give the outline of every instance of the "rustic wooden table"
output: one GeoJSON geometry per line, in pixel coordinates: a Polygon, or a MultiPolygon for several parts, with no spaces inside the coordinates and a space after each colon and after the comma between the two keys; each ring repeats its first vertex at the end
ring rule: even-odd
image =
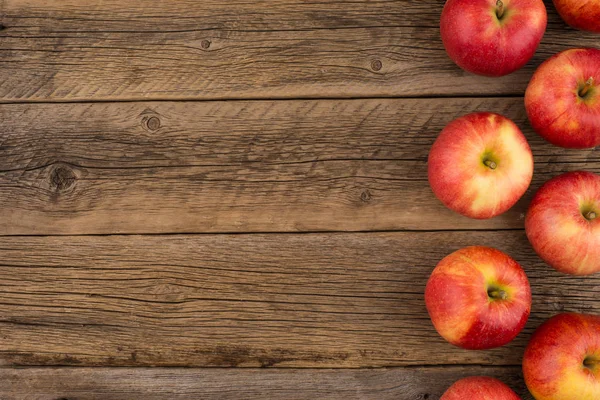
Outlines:
{"type": "Polygon", "coordinates": [[[550,55],[572,46],[600,46],[600,38],[565,27],[548,0],[549,28],[537,55],[525,69],[505,78],[482,78],[460,71],[444,53],[437,28],[443,0],[0,0],[0,399],[322,399],[435,400],[457,378],[480,373],[499,377],[526,397],[519,366],[527,338],[544,319],[562,310],[599,312],[600,277],[582,278],[560,275],[540,261],[529,246],[523,231],[523,216],[533,191],[545,180],[566,170],[600,170],[598,152],[565,150],[547,144],[533,133],[525,117],[522,95],[534,68],[550,55]],[[455,117],[477,110],[495,111],[513,118],[524,131],[534,151],[536,166],[533,187],[515,208],[494,220],[473,221],[449,212],[433,197],[425,177],[428,150],[443,126],[455,117]],[[534,295],[533,313],[525,331],[510,345],[490,351],[464,351],[447,344],[434,332],[423,302],[424,285],[435,263],[455,249],[474,244],[494,246],[514,256],[527,269],[534,295]]]}

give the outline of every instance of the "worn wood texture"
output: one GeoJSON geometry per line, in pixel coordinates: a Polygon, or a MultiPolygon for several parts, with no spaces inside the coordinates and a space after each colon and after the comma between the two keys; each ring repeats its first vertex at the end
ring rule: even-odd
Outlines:
{"type": "Polygon", "coordinates": [[[598,45],[598,36],[569,29],[561,22],[549,0],[550,27],[537,54],[526,68],[510,76],[501,78],[482,78],[461,71],[445,54],[439,35],[439,16],[444,2],[439,0],[409,0],[317,1],[291,0],[233,1],[211,0],[202,1],[88,0],[84,1],[2,0],[0,6],[0,76],[0,102],[159,99],[289,98],[306,97],[346,97],[522,94],[534,68],[551,55],[569,47],[598,45]]]}
{"type": "Polygon", "coordinates": [[[454,232],[204,235],[0,237],[0,303],[3,307],[0,322],[0,365],[144,366],[285,367],[368,367],[453,364],[518,365],[530,334],[543,320],[560,311],[600,312],[596,294],[600,288],[599,277],[581,278],[556,274],[534,255],[522,231],[454,232]],[[490,245],[506,251],[522,263],[530,278],[533,294],[533,315],[524,331],[510,346],[483,352],[465,351],[449,345],[435,333],[425,309],[423,294],[425,283],[435,264],[448,253],[466,245],[490,245]]]}
{"type": "Polygon", "coordinates": [[[0,105],[0,204],[0,234],[83,234],[193,232],[255,232],[480,229],[522,229],[523,216],[532,193],[544,181],[561,172],[576,169],[598,170],[598,152],[567,150],[548,145],[529,128],[521,98],[507,99],[473,99],[324,100],[225,102],[189,102],[0,105]],[[485,221],[474,221],[449,211],[434,197],[427,182],[426,161],[430,147],[445,124],[464,113],[478,110],[498,111],[514,119],[526,133],[534,152],[536,164],[533,188],[515,208],[500,217],[485,221]]]}
{"type": "Polygon", "coordinates": [[[532,400],[524,386],[519,367],[499,368],[472,367],[401,368],[380,370],[334,370],[252,369],[234,370],[230,369],[96,368],[46,368],[0,369],[0,397],[4,400],[53,400],[57,399],[72,400],[129,400],[133,399],[156,400],[160,399],[247,400],[261,399],[280,400],[311,400],[316,398],[326,400],[437,400],[452,383],[461,378],[476,375],[492,376],[505,382],[521,395],[524,400],[532,400]]]}

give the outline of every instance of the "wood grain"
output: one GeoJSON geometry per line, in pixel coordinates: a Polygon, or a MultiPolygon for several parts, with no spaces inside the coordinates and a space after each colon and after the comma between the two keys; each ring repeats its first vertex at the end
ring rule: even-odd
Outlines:
{"type": "Polygon", "coordinates": [[[581,169],[599,171],[598,152],[567,150],[548,145],[529,128],[521,99],[480,99],[326,100],[223,102],[181,102],[0,105],[0,204],[0,234],[67,234],[330,231],[482,229],[520,229],[529,199],[542,182],[563,171],[581,169]],[[430,147],[442,128],[452,119],[475,110],[497,111],[514,119],[526,133],[535,154],[536,168],[532,189],[517,206],[503,216],[487,221],[474,221],[447,210],[433,195],[427,182],[426,161],[430,147]]]}
{"type": "Polygon", "coordinates": [[[4,400],[169,399],[377,399],[436,400],[453,381],[468,375],[492,375],[504,380],[528,400],[518,364],[529,335],[546,318],[560,311],[600,312],[596,300],[600,278],[565,277],[553,272],[534,255],[521,229],[527,202],[541,182],[561,172],[576,169],[600,170],[595,151],[566,151],[546,144],[529,129],[520,97],[535,67],[550,55],[573,46],[599,46],[597,36],[570,29],[558,18],[549,0],[550,26],[537,55],[523,70],[502,79],[482,78],[463,72],[447,58],[439,37],[438,23],[443,1],[431,0],[254,0],[159,1],[155,0],[0,0],[0,104],[0,248],[0,398],[4,400]],[[433,198],[426,180],[426,155],[438,132],[453,118],[475,110],[498,111],[514,119],[524,130],[535,152],[536,172],[533,188],[511,212],[490,221],[474,221],[454,215],[433,198]],[[522,262],[532,281],[534,312],[524,332],[510,346],[486,352],[466,352],[448,345],[433,331],[422,297],[427,276],[440,258],[463,246],[477,244],[500,247],[522,262]],[[403,368],[367,370],[139,368],[152,366],[171,367],[403,368]],[[282,233],[291,232],[415,230],[409,233],[282,233]],[[264,99],[260,101],[130,102],[145,100],[225,100],[264,99]],[[282,234],[219,235],[215,232],[278,232],[282,234]],[[123,236],[115,234],[203,233],[208,234],[123,236]],[[354,99],[375,97],[424,97],[420,99],[354,99]],[[13,236],[18,235],[91,235],[112,236],[13,236]],[[283,100],[296,98],[329,98],[333,100],[283,100]]]}
{"type": "Polygon", "coordinates": [[[91,368],[46,368],[0,369],[0,397],[4,400],[76,400],[156,400],[160,399],[247,400],[259,399],[282,400],[311,400],[316,398],[326,400],[438,400],[445,390],[457,380],[468,376],[479,375],[492,376],[505,382],[521,395],[524,400],[532,400],[524,386],[519,367],[501,368],[474,367],[401,368],[381,370],[351,370],[235,369],[91,368]]]}
{"type": "Polygon", "coordinates": [[[195,1],[89,0],[84,1],[2,0],[0,6],[0,76],[0,102],[171,99],[205,99],[410,96],[463,95],[515,95],[522,94],[534,68],[551,55],[567,48],[581,46],[598,46],[597,36],[570,29],[561,22],[549,0],[550,25],[539,51],[526,68],[510,76],[501,78],[482,78],[463,72],[446,55],[439,36],[439,17],[444,1],[434,0],[305,1],[301,0],[222,1],[218,0],[195,1]]]}
{"type": "Polygon", "coordinates": [[[518,365],[529,335],[542,321],[560,311],[600,312],[596,294],[600,288],[599,277],[580,278],[556,274],[534,255],[522,231],[478,232],[311,234],[194,235],[39,237],[0,237],[0,303],[3,309],[0,324],[0,365],[140,366],[289,367],[370,367],[449,364],[518,365]],[[424,304],[423,293],[427,278],[437,262],[452,251],[467,245],[490,245],[506,251],[521,263],[529,275],[534,295],[533,314],[524,332],[512,344],[496,350],[477,352],[460,350],[443,341],[433,329],[424,304]]]}

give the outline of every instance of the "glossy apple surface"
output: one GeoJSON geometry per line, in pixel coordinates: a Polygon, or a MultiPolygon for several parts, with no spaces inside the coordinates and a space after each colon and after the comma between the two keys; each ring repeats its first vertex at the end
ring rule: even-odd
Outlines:
{"type": "Polygon", "coordinates": [[[565,22],[574,28],[594,32],[600,33],[600,0],[553,0],[556,8],[558,12],[565,22]]]}
{"type": "Polygon", "coordinates": [[[533,56],[544,34],[547,23],[547,13],[543,0],[448,0],[443,9],[440,23],[442,40],[448,54],[453,61],[464,70],[477,74],[489,76],[503,76],[522,68],[533,56]]]}
{"type": "Polygon", "coordinates": [[[435,268],[428,281],[425,292],[426,306],[434,326],[440,335],[449,342],[457,346],[468,349],[487,349],[501,346],[513,340],[523,328],[529,316],[531,305],[531,295],[529,283],[526,274],[518,263],[503,252],[489,247],[474,246],[461,249],[444,258],[435,268]]]}
{"type": "Polygon", "coordinates": [[[525,105],[530,122],[536,132],[551,143],[565,148],[590,148],[600,145],[600,50],[589,48],[587,49],[570,49],[553,56],[542,64],[534,74],[527,88],[525,96],[525,105]]]}
{"type": "Polygon", "coordinates": [[[499,380],[491,377],[478,376],[476,377],[470,377],[462,379],[453,384],[444,394],[440,400],[520,400],[520,397],[506,385],[499,380]]]}
{"type": "Polygon", "coordinates": [[[561,272],[576,275],[586,275],[595,273],[600,271],[600,176],[589,172],[578,171],[566,173],[552,179],[543,185],[534,196],[526,216],[525,223],[526,234],[535,251],[548,264],[561,272]]]}
{"type": "Polygon", "coordinates": [[[539,327],[532,337],[525,351],[523,362],[523,371],[526,383],[530,391],[537,400],[600,400],[600,317],[589,315],[568,313],[558,315],[552,318],[539,327]]]}
{"type": "Polygon", "coordinates": [[[458,118],[445,127],[432,147],[428,160],[428,175],[431,188],[438,199],[449,208],[463,215],[473,218],[482,219],[491,218],[507,211],[520,199],[527,189],[531,181],[533,173],[533,157],[526,139],[516,125],[510,120],[500,115],[491,113],[475,113],[458,118]]]}

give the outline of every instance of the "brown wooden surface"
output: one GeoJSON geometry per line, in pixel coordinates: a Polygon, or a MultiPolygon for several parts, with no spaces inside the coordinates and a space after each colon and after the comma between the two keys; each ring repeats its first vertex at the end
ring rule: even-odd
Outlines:
{"type": "Polygon", "coordinates": [[[598,153],[589,150],[577,151],[553,147],[533,133],[526,118],[522,98],[500,99],[404,99],[133,103],[3,105],[0,110],[4,133],[0,146],[0,234],[82,234],[196,232],[265,232],[474,229],[520,229],[529,199],[542,182],[562,172],[579,169],[598,171],[598,153]],[[536,164],[534,182],[530,191],[514,209],[492,220],[474,221],[449,211],[433,196],[427,181],[427,152],[445,124],[467,111],[492,110],[511,116],[523,129],[533,149],[536,164]]]}
{"type": "Polygon", "coordinates": [[[123,400],[140,399],[149,400],[168,399],[173,400],[194,399],[245,400],[263,399],[280,400],[438,400],[443,392],[457,379],[474,375],[487,375],[503,380],[527,400],[533,399],[526,394],[519,368],[486,368],[474,367],[445,367],[402,369],[356,370],[343,370],[237,369],[191,369],[69,368],[0,369],[0,379],[3,389],[3,400],[123,400]]]}
{"type": "Polygon", "coordinates": [[[600,312],[596,297],[600,279],[560,276],[537,259],[521,231],[474,232],[205,235],[182,235],[75,237],[0,237],[2,256],[0,263],[0,300],[3,310],[0,328],[0,364],[7,365],[271,367],[364,367],[438,365],[451,364],[518,365],[530,334],[543,320],[562,310],[600,312]],[[430,323],[423,300],[423,290],[430,272],[441,258],[462,246],[492,245],[511,254],[522,264],[530,278],[533,294],[533,314],[524,332],[510,345],[490,351],[467,351],[453,347],[439,337],[430,323]]]}
{"type": "Polygon", "coordinates": [[[172,399],[362,399],[436,400],[455,379],[474,374],[500,377],[528,400],[518,365],[530,334],[546,318],[561,311],[600,312],[597,300],[600,277],[578,278],[557,274],[535,256],[523,233],[523,215],[534,190],[544,181],[566,170],[599,170],[597,152],[565,150],[548,145],[530,130],[523,107],[523,91],[535,67],[550,55],[573,46],[600,46],[600,37],[566,27],[548,0],[549,27],[537,54],[523,70],[503,78],[482,78],[463,72],[445,55],[439,36],[439,17],[444,0],[205,0],[0,0],[0,366],[0,400],[172,399]],[[532,146],[536,164],[533,187],[509,213],[488,221],[468,220],[447,210],[433,197],[426,180],[426,155],[439,132],[451,119],[476,110],[501,112],[518,122],[532,146]],[[441,258],[460,247],[479,244],[501,248],[523,264],[533,285],[533,314],[524,332],[509,346],[485,352],[462,351],[444,342],[435,332],[424,307],[423,290],[429,273],[441,258]],[[272,367],[258,369],[201,367],[272,367]]]}
{"type": "Polygon", "coordinates": [[[439,16],[444,2],[439,0],[360,1],[244,0],[169,1],[73,0],[68,1],[26,0],[1,0],[0,5],[0,23],[6,28],[0,31],[0,102],[159,99],[201,99],[468,95],[521,95],[533,69],[552,54],[570,47],[599,45],[597,36],[568,29],[559,19],[549,0],[550,27],[537,54],[525,69],[505,78],[482,78],[460,71],[445,54],[439,35],[439,16]]]}

